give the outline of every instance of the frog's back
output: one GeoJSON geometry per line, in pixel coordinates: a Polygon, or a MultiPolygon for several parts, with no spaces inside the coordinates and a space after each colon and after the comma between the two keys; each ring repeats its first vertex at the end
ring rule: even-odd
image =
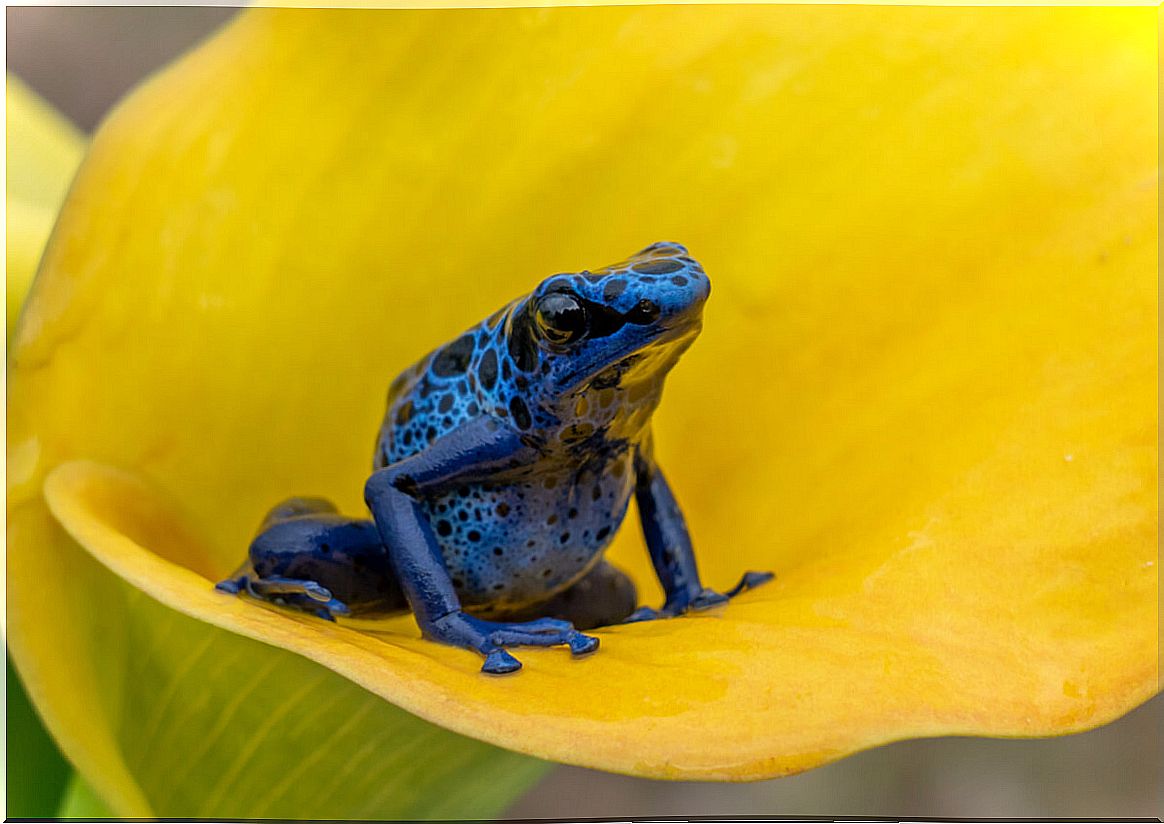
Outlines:
{"type": "Polygon", "coordinates": [[[502,378],[504,335],[499,328],[508,306],[489,318],[423,358],[396,377],[389,388],[386,412],[377,437],[373,467],[377,469],[420,452],[438,438],[482,414],[496,414],[488,397],[502,378]]]}

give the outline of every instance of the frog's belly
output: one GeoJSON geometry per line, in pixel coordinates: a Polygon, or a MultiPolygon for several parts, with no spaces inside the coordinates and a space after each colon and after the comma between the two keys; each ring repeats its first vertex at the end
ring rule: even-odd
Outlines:
{"type": "Polygon", "coordinates": [[[626,512],[632,489],[628,471],[615,474],[549,477],[534,482],[503,486],[466,486],[423,504],[440,545],[447,569],[465,609],[480,615],[519,608],[542,600],[568,587],[593,566],[613,537],[626,512]]]}

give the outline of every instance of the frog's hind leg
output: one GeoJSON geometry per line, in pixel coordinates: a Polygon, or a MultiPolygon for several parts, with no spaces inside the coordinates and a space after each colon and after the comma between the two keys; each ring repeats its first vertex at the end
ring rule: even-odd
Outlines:
{"type": "Polygon", "coordinates": [[[248,559],[228,578],[214,585],[217,590],[231,594],[237,594],[244,591],[255,598],[282,605],[292,606],[311,612],[324,619],[334,621],[336,617],[350,614],[349,606],[333,597],[328,589],[313,581],[274,577],[261,577],[255,571],[252,563],[248,559]]]}
{"type": "MultiPolygon", "coordinates": [[[[259,528],[260,536],[276,523],[307,515],[337,513],[338,509],[328,500],[316,497],[291,497],[274,506],[264,517],[259,528]]],[[[255,570],[252,558],[248,557],[229,577],[216,584],[216,589],[233,595],[245,590],[255,597],[261,598],[265,596],[255,586],[255,581],[261,580],[255,570]]],[[[306,589],[299,589],[302,593],[307,594],[306,589]]]]}
{"type": "Polygon", "coordinates": [[[348,606],[334,597],[328,589],[314,581],[277,577],[260,577],[252,572],[232,579],[228,579],[216,585],[219,590],[234,593],[244,590],[253,597],[282,605],[293,606],[313,613],[320,617],[334,621],[336,616],[345,616],[351,614],[348,606]]]}
{"type": "Polygon", "coordinates": [[[318,498],[291,498],[275,506],[263,520],[258,534],[250,545],[247,562],[232,576],[216,585],[219,590],[234,593],[244,591],[258,599],[307,611],[327,619],[350,614],[386,614],[406,609],[406,602],[374,524],[370,521],[344,517],[330,501],[318,498]]]}
{"type": "Polygon", "coordinates": [[[581,579],[562,592],[535,606],[524,608],[518,613],[505,616],[509,620],[527,620],[532,618],[545,617],[569,621],[577,630],[585,630],[622,623],[635,609],[637,602],[637,592],[634,584],[625,573],[603,560],[581,579]]]}

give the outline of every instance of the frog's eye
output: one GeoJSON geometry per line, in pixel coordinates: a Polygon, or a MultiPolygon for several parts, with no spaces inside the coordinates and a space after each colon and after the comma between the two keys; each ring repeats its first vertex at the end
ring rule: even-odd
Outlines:
{"type": "Polygon", "coordinates": [[[563,344],[577,340],[585,334],[587,326],[587,317],[585,309],[577,299],[567,293],[552,293],[540,300],[535,315],[537,326],[543,337],[552,343],[563,344]]]}

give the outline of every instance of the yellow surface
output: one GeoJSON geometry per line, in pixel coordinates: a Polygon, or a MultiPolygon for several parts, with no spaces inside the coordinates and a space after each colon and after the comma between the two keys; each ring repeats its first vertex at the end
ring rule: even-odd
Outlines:
{"type": "MultiPolygon", "coordinates": [[[[60,674],[99,670],[83,617],[118,577],[182,614],[301,653],[421,717],[474,737],[554,760],[658,777],[740,780],[792,773],[891,739],[938,734],[1046,735],[1083,729],[1118,717],[1157,691],[1156,18],[1153,10],[1012,10],[749,7],[402,13],[254,12],[136,93],[102,128],[66,207],[10,362],[10,639],[49,716],[77,715],[77,741],[109,743],[60,674]],[[408,618],[378,628],[326,625],[211,592],[210,582],[236,566],[262,512],[286,494],[325,494],[356,514],[387,384],[398,370],[552,272],[601,265],[660,238],[688,244],[714,282],[703,335],[673,374],[657,421],[659,457],[686,511],[706,583],[725,588],[746,568],[776,570],[778,579],[716,613],[600,631],[602,650],[582,661],[559,650],[519,650],[526,669],[508,679],[480,676],[477,655],[420,641],[408,618]]],[[[632,517],[612,554],[657,599],[632,517]]],[[[125,775],[106,779],[107,795],[131,787],[125,775]]]]}
{"type": "Polygon", "coordinates": [[[6,335],[11,335],[22,302],[31,282],[58,210],[84,150],[84,141],[76,129],[41,100],[15,76],[6,74],[6,335]]]}

